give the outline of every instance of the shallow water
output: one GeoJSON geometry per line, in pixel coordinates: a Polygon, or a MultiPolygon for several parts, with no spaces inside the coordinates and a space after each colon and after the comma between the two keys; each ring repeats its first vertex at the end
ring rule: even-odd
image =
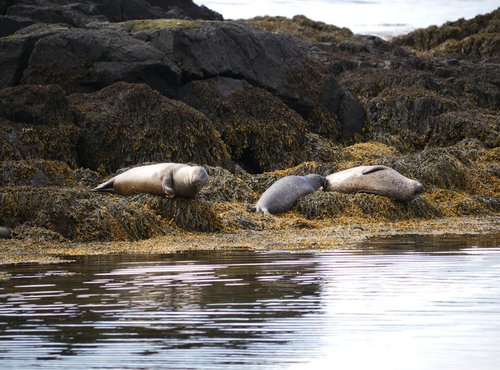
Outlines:
{"type": "Polygon", "coordinates": [[[289,368],[318,369],[382,368],[387,369],[499,369],[500,358],[500,235],[469,238],[430,238],[414,237],[366,242],[363,250],[301,253],[207,252],[175,256],[89,257],[68,265],[3,267],[0,271],[7,279],[0,282],[0,368],[64,368],[275,369],[289,368]]]}

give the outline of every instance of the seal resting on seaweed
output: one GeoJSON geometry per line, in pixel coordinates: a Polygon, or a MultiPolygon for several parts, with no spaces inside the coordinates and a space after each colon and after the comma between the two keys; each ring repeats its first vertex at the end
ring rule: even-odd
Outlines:
{"type": "Polygon", "coordinates": [[[161,164],[146,165],[133,168],[126,171],[97,186],[91,191],[108,191],[123,195],[130,195],[140,193],[149,193],[159,195],[164,195],[170,198],[177,196],[192,198],[196,196],[200,190],[208,180],[208,175],[206,171],[203,167],[176,163],[159,163],[161,164]]]}
{"type": "Polygon", "coordinates": [[[11,229],[9,228],[0,226],[0,239],[9,239],[11,236],[11,229]]]}
{"type": "Polygon", "coordinates": [[[361,192],[381,195],[386,196],[402,201],[408,201],[412,200],[421,194],[424,190],[423,185],[418,181],[407,178],[392,168],[380,165],[374,166],[360,166],[334,173],[327,176],[326,179],[325,191],[331,191],[345,193],[354,193],[361,192]]]}
{"type": "Polygon", "coordinates": [[[249,208],[249,211],[256,212],[254,211],[275,214],[285,212],[291,209],[300,198],[316,191],[325,185],[325,177],[315,174],[310,174],[305,176],[286,176],[278,180],[274,183],[262,194],[255,207],[249,208]]]}

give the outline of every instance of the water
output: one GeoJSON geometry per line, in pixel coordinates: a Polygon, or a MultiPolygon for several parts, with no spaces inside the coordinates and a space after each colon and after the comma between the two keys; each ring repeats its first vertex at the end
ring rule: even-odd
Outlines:
{"type": "Polygon", "coordinates": [[[341,27],[347,27],[355,33],[370,34],[385,37],[407,33],[417,28],[423,28],[433,25],[441,25],[447,21],[454,21],[460,18],[470,19],[479,14],[484,14],[492,11],[500,6],[499,0],[448,0],[444,1],[426,0],[292,0],[285,1],[281,0],[196,0],[196,4],[203,4],[220,13],[227,19],[236,19],[267,15],[292,17],[298,14],[302,14],[312,19],[341,27]]]}
{"type": "Polygon", "coordinates": [[[0,282],[0,369],[54,368],[185,369],[427,369],[499,369],[500,358],[500,235],[481,238],[428,238],[416,237],[366,242],[365,250],[300,253],[206,252],[176,256],[90,257],[65,265],[3,267],[0,272],[11,277],[0,282]]]}

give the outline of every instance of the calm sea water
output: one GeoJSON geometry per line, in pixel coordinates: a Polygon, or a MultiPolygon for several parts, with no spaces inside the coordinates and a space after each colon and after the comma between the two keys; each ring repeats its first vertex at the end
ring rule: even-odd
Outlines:
{"type": "Polygon", "coordinates": [[[89,257],[68,265],[2,267],[0,271],[9,278],[0,282],[0,369],[54,368],[75,369],[282,369],[499,369],[500,358],[500,235],[480,238],[434,239],[416,237],[366,242],[364,250],[300,253],[206,252],[175,256],[89,257]]]}
{"type": "Polygon", "coordinates": [[[372,34],[384,37],[406,33],[414,29],[443,24],[447,21],[454,21],[460,18],[470,19],[479,14],[484,14],[492,11],[500,6],[499,0],[421,0],[417,1],[413,0],[287,0],[196,0],[196,4],[203,4],[210,8],[219,12],[227,19],[236,19],[267,15],[292,17],[298,14],[302,14],[314,20],[349,28],[355,33],[372,34]]]}

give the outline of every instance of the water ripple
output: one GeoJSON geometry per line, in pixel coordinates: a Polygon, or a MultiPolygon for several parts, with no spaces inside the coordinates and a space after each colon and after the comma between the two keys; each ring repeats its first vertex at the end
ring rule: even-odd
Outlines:
{"type": "Polygon", "coordinates": [[[500,250],[497,237],[493,237],[486,248],[430,250],[422,239],[391,241],[384,252],[379,251],[383,241],[373,241],[377,250],[320,252],[302,254],[231,252],[202,253],[185,258],[149,256],[83,258],[81,263],[59,267],[20,266],[6,269],[11,278],[2,282],[0,290],[0,368],[104,368],[235,369],[329,368],[440,369],[496,369],[500,360],[500,250]],[[408,245],[416,246],[418,250],[408,250],[408,245]]]}

